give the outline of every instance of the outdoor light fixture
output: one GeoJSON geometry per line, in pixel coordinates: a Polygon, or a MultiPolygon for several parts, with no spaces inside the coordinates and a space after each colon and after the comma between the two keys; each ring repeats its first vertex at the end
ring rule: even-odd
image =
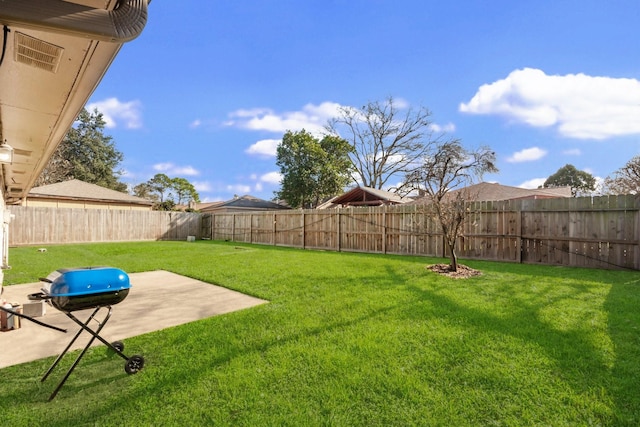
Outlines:
{"type": "Polygon", "coordinates": [[[7,145],[6,139],[0,146],[0,163],[3,164],[12,164],[13,160],[14,149],[8,143],[7,145]]]}

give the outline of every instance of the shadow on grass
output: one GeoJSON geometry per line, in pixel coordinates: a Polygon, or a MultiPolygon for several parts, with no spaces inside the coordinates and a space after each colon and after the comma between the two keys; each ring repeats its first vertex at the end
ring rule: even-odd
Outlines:
{"type": "Polygon", "coordinates": [[[608,333],[613,342],[615,357],[615,361],[611,373],[611,385],[609,389],[616,403],[616,417],[618,425],[626,425],[633,426],[640,425],[640,394],[638,390],[640,383],[640,278],[630,281],[613,284],[604,305],[608,316],[608,333]]]}
{"type": "MultiPolygon", "coordinates": [[[[94,404],[79,411],[54,410],[46,425],[55,426],[84,425],[89,420],[102,420],[118,413],[124,407],[144,407],[151,398],[159,402],[170,401],[172,393],[181,393],[192,384],[197,383],[217,369],[228,364],[238,358],[254,354],[263,354],[274,348],[286,346],[297,341],[311,338],[355,325],[397,309],[397,305],[370,309],[364,315],[292,329],[270,329],[264,337],[258,338],[252,337],[245,342],[242,331],[245,326],[239,326],[238,341],[230,343],[210,329],[221,319],[211,318],[173,328],[169,338],[163,336],[163,331],[154,332],[154,342],[180,349],[181,360],[174,360],[172,365],[160,366],[167,360],[162,357],[145,356],[146,368],[128,379],[113,371],[114,367],[113,357],[92,360],[96,355],[84,365],[80,364],[76,371],[89,368],[100,377],[92,377],[92,372],[74,373],[68,383],[64,386],[56,400],[66,408],[84,394],[93,394],[97,396],[94,404]],[[189,357],[192,347],[198,347],[205,336],[210,341],[212,352],[189,357]],[[132,380],[136,385],[126,384],[124,390],[118,386],[132,380]],[[100,401],[99,395],[108,395],[106,399],[100,401]]],[[[14,399],[22,404],[35,404],[46,401],[50,392],[49,388],[35,387],[33,383],[22,390],[8,395],[0,392],[2,398],[14,399]],[[25,395],[33,395],[26,399],[25,395]]],[[[247,314],[246,324],[251,324],[251,318],[260,318],[261,322],[277,324],[286,313],[259,314],[254,310],[247,314]]],[[[117,414],[113,421],[116,426],[129,420],[117,419],[117,414]]],[[[195,419],[207,413],[193,414],[195,419]]],[[[93,351],[104,355],[99,348],[93,351]]],[[[206,408],[208,402],[203,402],[202,408],[206,408]]]]}
{"type": "MultiPolygon", "coordinates": [[[[493,334],[509,336],[542,349],[547,358],[555,363],[557,375],[579,395],[588,396],[602,395],[601,391],[606,390],[600,402],[606,405],[607,399],[613,400],[612,415],[605,410],[598,414],[593,414],[605,425],[613,421],[617,425],[640,425],[640,396],[637,391],[640,380],[640,292],[639,279],[632,283],[612,284],[603,307],[608,320],[608,335],[613,342],[615,350],[613,366],[611,354],[607,354],[607,342],[599,342],[589,324],[592,315],[587,313],[573,324],[577,327],[558,328],[543,319],[542,312],[552,306],[571,307],[571,299],[588,298],[591,291],[587,285],[575,284],[569,286],[570,293],[559,294],[553,286],[539,286],[535,295],[523,295],[521,290],[517,290],[518,284],[497,286],[489,298],[502,298],[506,308],[497,316],[477,307],[472,307],[457,301],[437,289],[425,289],[414,286],[408,287],[420,300],[430,303],[432,310],[430,315],[439,318],[453,318],[467,328],[476,329],[480,334],[488,331],[493,334]]],[[[477,293],[482,293],[482,287],[478,287],[477,293]]],[[[419,317],[424,313],[415,313],[419,317]]]]}

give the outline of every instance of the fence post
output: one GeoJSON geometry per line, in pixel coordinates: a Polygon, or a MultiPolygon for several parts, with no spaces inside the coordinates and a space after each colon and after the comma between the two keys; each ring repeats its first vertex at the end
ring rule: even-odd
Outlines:
{"type": "Polygon", "coordinates": [[[515,229],[517,233],[516,242],[516,261],[521,264],[522,264],[523,245],[522,247],[523,240],[522,237],[523,233],[522,226],[523,221],[522,220],[523,213],[522,209],[522,205],[520,202],[516,211],[516,222],[515,229]]]}
{"type": "Polygon", "coordinates": [[[337,251],[340,252],[341,250],[341,212],[338,208],[337,211],[337,216],[336,214],[337,220],[337,228],[336,226],[337,232],[337,239],[336,237],[337,243],[337,251]]]}
{"type": "Polygon", "coordinates": [[[302,219],[302,248],[305,249],[306,249],[306,224],[305,211],[303,208],[301,217],[302,219]]]}
{"type": "Polygon", "coordinates": [[[235,241],[235,235],[236,217],[236,213],[232,214],[232,228],[231,241],[235,241]]]}
{"type": "Polygon", "coordinates": [[[635,214],[636,245],[635,254],[636,254],[634,262],[634,267],[636,270],[640,270],[640,195],[630,195],[626,197],[630,198],[629,199],[633,197],[633,207],[635,214]]]}
{"type": "Polygon", "coordinates": [[[387,254],[386,247],[386,228],[387,230],[386,223],[386,216],[387,206],[385,205],[383,206],[382,217],[382,250],[383,254],[387,254]]]}
{"type": "Polygon", "coordinates": [[[277,220],[277,216],[275,212],[274,212],[273,216],[272,231],[272,242],[274,246],[276,246],[277,237],[276,239],[277,228],[276,226],[277,220]]]}
{"type": "Polygon", "coordinates": [[[253,234],[252,232],[253,230],[252,226],[253,222],[253,214],[249,214],[250,223],[249,226],[249,235],[250,239],[249,242],[252,243],[253,243],[253,238],[252,240],[253,234]]]}

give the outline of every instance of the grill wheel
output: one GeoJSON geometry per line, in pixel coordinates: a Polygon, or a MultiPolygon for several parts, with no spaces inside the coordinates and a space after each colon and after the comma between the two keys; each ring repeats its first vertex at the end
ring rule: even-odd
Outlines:
{"type": "Polygon", "coordinates": [[[134,374],[136,373],[143,368],[144,364],[144,360],[143,356],[135,355],[130,358],[129,359],[125,365],[125,372],[128,374],[134,374]]]}

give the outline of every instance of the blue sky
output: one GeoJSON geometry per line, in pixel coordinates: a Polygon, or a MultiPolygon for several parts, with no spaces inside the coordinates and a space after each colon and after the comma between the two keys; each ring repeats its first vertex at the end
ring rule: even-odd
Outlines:
{"type": "Polygon", "coordinates": [[[485,180],[513,186],[534,188],[567,163],[603,179],[640,152],[640,4],[635,0],[536,1],[326,0],[288,0],[180,1],[154,0],[149,7],[149,21],[142,35],[123,47],[87,106],[98,108],[109,122],[106,130],[124,156],[125,182],[135,185],[159,173],[186,178],[195,185],[203,201],[229,200],[235,194],[271,199],[279,187],[275,148],[286,130],[319,130],[340,106],[359,106],[391,96],[406,105],[431,109],[435,129],[445,131],[471,149],[486,145],[496,151],[500,173],[485,176],[485,180]]]}

